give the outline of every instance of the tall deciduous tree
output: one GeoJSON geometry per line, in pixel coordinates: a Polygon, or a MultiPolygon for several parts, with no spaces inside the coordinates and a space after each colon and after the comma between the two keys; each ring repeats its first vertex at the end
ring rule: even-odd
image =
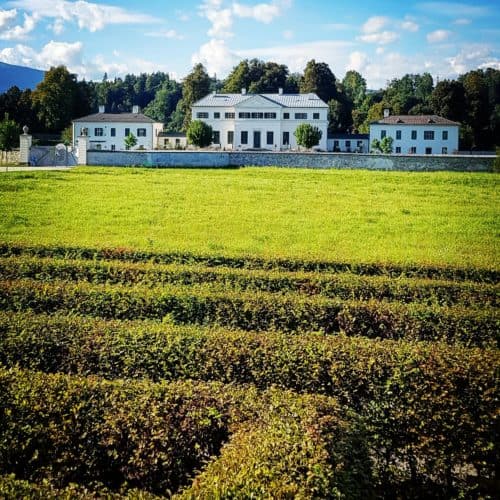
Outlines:
{"type": "Polygon", "coordinates": [[[322,131],[317,127],[311,125],[307,123],[302,123],[298,125],[294,133],[298,145],[309,149],[318,144],[321,139],[322,135],[322,131]]]}
{"type": "Polygon", "coordinates": [[[210,91],[211,80],[203,65],[201,64],[196,64],[191,72],[186,77],[183,82],[183,95],[182,99],[183,103],[184,118],[183,129],[186,130],[191,120],[191,105],[208,94],[210,91]]]}
{"type": "Polygon", "coordinates": [[[13,149],[19,142],[19,134],[20,128],[18,124],[13,120],[9,119],[8,114],[5,114],[4,119],[0,123],[0,151],[9,151],[13,149]]]}
{"type": "Polygon", "coordinates": [[[432,109],[435,114],[460,123],[464,121],[466,103],[465,100],[465,90],[462,83],[454,80],[443,80],[438,82],[431,95],[430,102],[432,109]]]}
{"type": "Polygon", "coordinates": [[[322,62],[318,63],[312,58],[307,64],[302,78],[300,82],[300,93],[315,93],[326,103],[337,97],[336,80],[335,76],[332,72],[327,64],[322,62]]]}
{"type": "Polygon", "coordinates": [[[180,85],[173,80],[165,80],[161,87],[156,93],[154,98],[144,110],[144,114],[149,117],[161,122],[166,123],[176,108],[182,96],[182,89],[180,85]]]}
{"type": "Polygon", "coordinates": [[[360,107],[366,96],[366,92],[367,88],[366,81],[358,71],[352,70],[348,70],[342,81],[342,85],[344,93],[351,101],[355,107],[360,107]]]}

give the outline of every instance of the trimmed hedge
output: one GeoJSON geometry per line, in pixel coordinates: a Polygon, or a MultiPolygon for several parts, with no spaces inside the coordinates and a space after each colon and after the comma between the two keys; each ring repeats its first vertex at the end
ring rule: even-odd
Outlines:
{"type": "MultiPolygon", "coordinates": [[[[262,457],[259,467],[269,470],[269,477],[261,477],[258,487],[270,497],[276,498],[281,490],[272,480],[281,470],[282,462],[286,460],[291,472],[288,488],[301,490],[308,499],[316,495],[326,499],[331,491],[340,491],[349,498],[361,498],[361,487],[370,477],[370,461],[357,450],[354,454],[349,421],[338,417],[340,409],[334,400],[318,396],[298,396],[290,392],[271,390],[261,394],[252,388],[226,388],[220,385],[189,382],[172,384],[154,384],[143,382],[108,382],[97,379],[0,369],[0,399],[3,424],[0,428],[0,468],[28,481],[39,482],[46,479],[57,488],[64,488],[70,481],[91,488],[95,481],[114,491],[136,487],[169,497],[209,458],[221,450],[221,457],[226,453],[219,445],[233,433],[251,432],[255,429],[264,429],[263,437],[279,434],[285,441],[286,447],[273,439],[274,457],[262,457]]],[[[234,492],[239,497],[244,496],[246,490],[242,486],[234,492]]],[[[225,462],[240,461],[241,457],[229,455],[225,462]]],[[[230,480],[213,476],[210,482],[230,480]]]]}
{"type": "Polygon", "coordinates": [[[168,284],[187,285],[208,284],[215,289],[251,290],[270,292],[298,292],[307,295],[322,295],[326,297],[350,300],[386,299],[404,302],[421,301],[443,305],[459,304],[469,306],[480,304],[484,307],[490,305],[497,305],[500,291],[498,286],[471,282],[458,282],[412,278],[393,278],[386,276],[361,276],[350,273],[341,274],[251,270],[246,269],[214,268],[174,264],[168,265],[107,261],[69,260],[26,257],[12,257],[0,259],[0,276],[8,280],[26,278],[35,279],[39,281],[65,280],[70,281],[85,281],[90,283],[158,286],[168,284]]]}
{"type": "Polygon", "coordinates": [[[217,267],[221,266],[235,268],[273,270],[319,272],[347,272],[355,274],[371,276],[380,275],[395,277],[413,277],[452,280],[466,280],[497,284],[500,280],[500,273],[495,269],[462,268],[447,266],[404,265],[390,264],[375,264],[351,263],[281,259],[264,259],[250,256],[242,257],[185,254],[179,253],[158,253],[122,248],[97,249],[80,247],[34,246],[3,243],[0,247],[0,256],[13,256],[28,255],[40,257],[71,259],[104,260],[118,260],[134,262],[148,262],[162,264],[199,264],[210,267],[217,267]]]}
{"type": "Polygon", "coordinates": [[[73,284],[62,282],[40,283],[30,280],[0,281],[0,307],[5,310],[23,310],[30,309],[36,312],[48,312],[63,311],[106,318],[123,319],[168,319],[180,324],[218,325],[247,330],[279,330],[285,332],[316,331],[332,333],[342,330],[351,335],[362,335],[374,338],[399,338],[424,340],[445,339],[449,341],[469,341],[475,337],[484,342],[497,339],[499,330],[498,314],[489,310],[476,310],[458,306],[444,307],[371,301],[343,301],[318,297],[305,297],[295,294],[279,295],[262,292],[214,292],[203,287],[181,288],[157,288],[92,285],[85,283],[73,284]]]}

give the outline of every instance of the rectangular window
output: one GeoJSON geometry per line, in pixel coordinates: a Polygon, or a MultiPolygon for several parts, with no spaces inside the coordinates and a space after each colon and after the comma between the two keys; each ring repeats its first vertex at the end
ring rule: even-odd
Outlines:
{"type": "Polygon", "coordinates": [[[226,112],[225,115],[225,119],[234,119],[235,117],[235,113],[233,112],[226,112]]]}
{"type": "Polygon", "coordinates": [[[446,147],[442,147],[442,154],[444,155],[448,154],[448,148],[446,147]]]}
{"type": "Polygon", "coordinates": [[[232,131],[228,131],[227,134],[227,143],[232,145],[234,140],[234,132],[232,131]]]}
{"type": "Polygon", "coordinates": [[[402,136],[401,130],[397,130],[396,133],[396,140],[401,140],[401,136],[402,136]]]}
{"type": "Polygon", "coordinates": [[[401,147],[399,146],[398,145],[395,149],[396,154],[400,154],[401,152],[401,147]]]}
{"type": "Polygon", "coordinates": [[[146,129],[144,128],[138,128],[137,131],[137,137],[146,137],[146,129]]]}
{"type": "Polygon", "coordinates": [[[288,113],[283,113],[283,119],[288,119],[290,118],[290,114],[288,113]]]}
{"type": "Polygon", "coordinates": [[[412,130],[411,133],[411,138],[412,140],[416,140],[417,138],[417,132],[416,130],[412,130]]]}
{"type": "Polygon", "coordinates": [[[213,131],[213,141],[211,141],[215,144],[220,144],[220,132],[218,131],[213,131]]]}
{"type": "Polygon", "coordinates": [[[307,113],[295,113],[295,119],[298,120],[306,120],[307,118],[307,113]]]}
{"type": "Polygon", "coordinates": [[[289,132],[285,132],[287,131],[283,132],[283,145],[289,145],[289,132]]]}
{"type": "Polygon", "coordinates": [[[130,135],[130,128],[125,128],[125,135],[126,137],[130,135]]]}
{"type": "Polygon", "coordinates": [[[115,137],[116,135],[116,128],[111,128],[110,131],[110,135],[111,137],[115,137]]]}
{"type": "Polygon", "coordinates": [[[426,147],[425,150],[425,154],[428,155],[432,154],[432,148],[430,147],[426,147]]]}
{"type": "Polygon", "coordinates": [[[363,146],[363,142],[362,140],[358,140],[357,142],[357,146],[358,148],[362,148],[363,146]]]}
{"type": "Polygon", "coordinates": [[[116,147],[113,143],[111,146],[111,151],[115,151],[116,149],[116,147]]]}
{"type": "Polygon", "coordinates": [[[264,113],[264,118],[267,119],[276,119],[276,113],[272,112],[266,112],[268,113],[264,113]]]}
{"type": "Polygon", "coordinates": [[[247,112],[239,112],[238,117],[241,119],[247,119],[251,118],[251,113],[247,112]]]}
{"type": "Polygon", "coordinates": [[[274,135],[273,131],[267,131],[266,137],[266,141],[267,145],[273,145],[274,141],[274,135]]]}
{"type": "Polygon", "coordinates": [[[449,131],[446,130],[442,131],[442,140],[448,140],[448,132],[449,131]]]}
{"type": "Polygon", "coordinates": [[[176,146],[179,146],[180,144],[180,138],[176,138],[175,141],[176,146]]]}
{"type": "Polygon", "coordinates": [[[334,151],[340,151],[339,141],[338,140],[334,140],[334,151]]]}
{"type": "Polygon", "coordinates": [[[248,131],[241,131],[241,144],[248,144],[248,131]]]}
{"type": "Polygon", "coordinates": [[[416,147],[414,146],[412,147],[411,147],[409,152],[411,153],[409,154],[416,154],[416,147]]]}
{"type": "Polygon", "coordinates": [[[97,136],[101,136],[105,135],[103,133],[103,128],[95,128],[94,131],[94,135],[97,136]]]}
{"type": "Polygon", "coordinates": [[[381,139],[384,139],[385,138],[387,133],[386,130],[381,130],[381,139]]]}
{"type": "Polygon", "coordinates": [[[197,112],[196,115],[197,118],[200,119],[208,119],[209,117],[209,113],[207,112],[197,112]]]}
{"type": "Polygon", "coordinates": [[[164,145],[165,147],[169,145],[169,141],[170,142],[168,138],[164,139],[164,145]]]}
{"type": "Polygon", "coordinates": [[[251,118],[254,119],[262,119],[264,117],[264,113],[260,112],[252,112],[251,114],[251,118]]]}
{"type": "Polygon", "coordinates": [[[424,140],[434,140],[434,131],[424,131],[424,140]]]}
{"type": "Polygon", "coordinates": [[[214,112],[214,119],[220,119],[220,112],[214,112]]]}
{"type": "Polygon", "coordinates": [[[313,119],[315,120],[319,120],[320,118],[320,113],[313,113],[313,119]]]}

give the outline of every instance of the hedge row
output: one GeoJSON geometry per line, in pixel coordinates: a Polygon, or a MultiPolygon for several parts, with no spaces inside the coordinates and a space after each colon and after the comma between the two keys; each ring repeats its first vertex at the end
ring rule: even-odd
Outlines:
{"type": "MultiPolygon", "coordinates": [[[[371,472],[369,461],[357,452],[353,454],[348,422],[338,417],[339,407],[332,399],[316,396],[298,396],[288,392],[272,390],[262,394],[251,388],[228,388],[220,385],[189,382],[172,384],[154,384],[143,382],[108,382],[97,379],[50,375],[11,369],[0,369],[0,397],[2,412],[0,468],[24,480],[39,482],[44,478],[61,489],[72,481],[88,488],[98,484],[115,491],[136,488],[164,496],[171,496],[215,454],[226,454],[221,445],[231,434],[260,429],[261,446],[274,447],[273,456],[264,456],[255,464],[270,475],[259,478],[258,488],[269,498],[277,498],[283,485],[308,497],[328,498],[330,491],[340,491],[349,498],[361,498],[361,485],[367,482],[371,472]],[[278,483],[273,480],[281,470],[283,460],[289,465],[289,476],[278,483]],[[284,439],[286,446],[271,438],[277,435],[284,439]]],[[[240,461],[244,454],[226,456],[225,462],[240,461]]],[[[244,484],[234,492],[237,497],[245,496],[244,484]]],[[[210,484],[227,480],[212,476],[210,484]]],[[[210,497],[202,491],[199,496],[210,497]]]]}
{"type": "Polygon", "coordinates": [[[285,332],[314,331],[329,333],[343,331],[349,335],[361,335],[373,338],[398,338],[428,340],[442,339],[452,342],[457,341],[480,344],[497,341],[499,329],[498,315],[488,309],[476,310],[460,306],[444,307],[372,301],[344,301],[319,297],[305,297],[295,294],[279,295],[262,292],[214,292],[200,288],[183,289],[110,286],[60,282],[42,283],[30,280],[0,281],[0,308],[6,310],[23,310],[30,309],[36,312],[54,312],[59,310],[79,314],[118,319],[167,319],[179,324],[220,325],[226,327],[247,330],[279,330],[285,332]]]}
{"type": "Polygon", "coordinates": [[[385,299],[405,302],[422,301],[444,305],[462,304],[466,306],[473,305],[497,305],[500,291],[497,285],[437,280],[401,278],[397,279],[385,276],[361,276],[349,273],[336,274],[254,270],[223,268],[210,268],[199,266],[150,264],[113,261],[102,261],[68,260],[26,257],[0,258],[0,275],[5,279],[14,279],[29,278],[44,281],[58,280],[83,281],[99,284],[138,284],[152,286],[171,284],[184,285],[209,284],[220,289],[249,290],[272,292],[296,292],[308,295],[321,295],[332,298],[365,300],[372,299],[380,300],[385,299]]]}
{"type": "Polygon", "coordinates": [[[482,269],[473,267],[463,268],[448,266],[439,266],[353,263],[291,259],[266,259],[248,256],[242,257],[203,255],[198,255],[186,253],[158,253],[122,248],[99,249],[79,247],[35,246],[1,243],[0,248],[0,256],[11,256],[28,255],[42,257],[73,259],[102,260],[118,260],[134,262],[148,262],[162,264],[199,264],[210,267],[224,267],[252,269],[319,272],[347,272],[360,275],[383,275],[393,277],[413,277],[452,280],[467,280],[497,284],[500,280],[500,273],[494,269],[482,269]]]}

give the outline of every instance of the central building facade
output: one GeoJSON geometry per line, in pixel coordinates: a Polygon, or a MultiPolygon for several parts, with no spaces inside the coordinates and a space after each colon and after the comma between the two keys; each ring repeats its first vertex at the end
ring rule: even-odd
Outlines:
{"type": "Polygon", "coordinates": [[[277,94],[247,94],[245,90],[238,94],[211,93],[192,105],[192,120],[202,120],[213,128],[213,144],[227,150],[261,149],[278,151],[289,150],[296,150],[298,147],[294,133],[297,127],[302,123],[307,123],[320,129],[323,134],[316,148],[327,151],[328,105],[315,94],[284,94],[281,89],[277,94]]]}

